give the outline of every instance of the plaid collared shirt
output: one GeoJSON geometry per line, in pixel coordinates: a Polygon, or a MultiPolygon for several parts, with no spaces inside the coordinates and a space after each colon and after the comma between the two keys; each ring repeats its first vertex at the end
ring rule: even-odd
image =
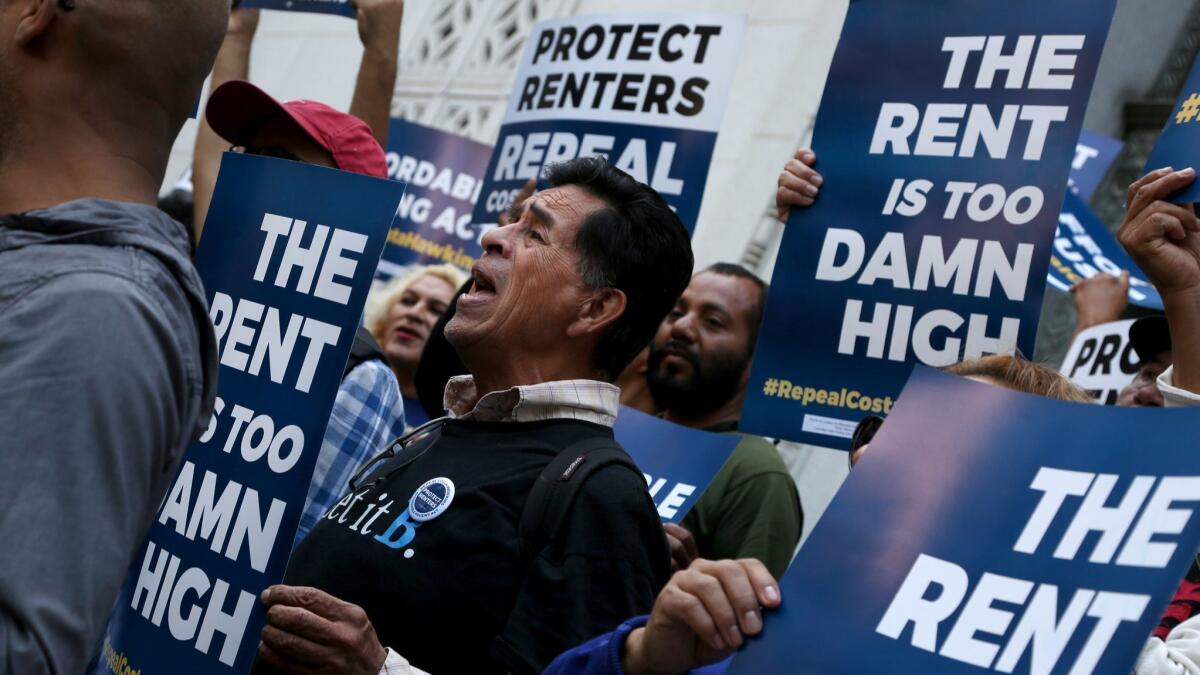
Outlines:
{"type": "Polygon", "coordinates": [[[364,362],[352,370],[341,383],[321,445],[298,530],[293,543],[293,549],[318,522],[322,514],[346,492],[348,481],[358,469],[394,439],[403,434],[405,425],[403,402],[395,375],[383,361],[373,359],[364,362]]]}
{"type": "Polygon", "coordinates": [[[445,391],[444,404],[451,417],[459,419],[487,422],[528,422],[552,419],[575,419],[610,427],[614,425],[620,404],[620,389],[612,384],[591,380],[570,380],[546,382],[535,385],[520,386],[479,396],[472,375],[453,377],[448,383],[445,391]]]}

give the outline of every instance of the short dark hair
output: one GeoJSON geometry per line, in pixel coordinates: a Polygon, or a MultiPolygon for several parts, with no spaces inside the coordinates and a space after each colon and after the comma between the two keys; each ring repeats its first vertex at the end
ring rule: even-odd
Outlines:
{"type": "Polygon", "coordinates": [[[751,313],[750,320],[750,353],[752,354],[757,342],[760,328],[763,318],[769,285],[762,279],[741,265],[730,263],[720,262],[703,269],[701,273],[708,272],[747,280],[754,284],[759,291],[758,300],[751,313]]]}
{"type": "Polygon", "coordinates": [[[603,201],[608,206],[590,214],[579,227],[575,245],[580,257],[580,274],[585,283],[594,288],[616,288],[627,297],[625,311],[600,338],[595,357],[595,365],[605,379],[613,381],[652,339],[662,322],[690,281],[694,260],[688,232],[676,214],[656,191],[598,157],[587,157],[559,163],[547,168],[546,177],[553,186],[575,185],[603,201]]]}

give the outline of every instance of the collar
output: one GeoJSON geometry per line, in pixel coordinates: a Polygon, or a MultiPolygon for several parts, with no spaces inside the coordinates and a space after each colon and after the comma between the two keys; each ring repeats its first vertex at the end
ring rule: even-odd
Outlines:
{"type": "Polygon", "coordinates": [[[452,418],[483,422],[530,422],[555,419],[569,419],[585,421],[611,428],[615,422],[620,403],[620,389],[613,384],[585,379],[546,382],[534,385],[519,386],[478,396],[472,375],[453,377],[447,383],[443,405],[452,418]]]}

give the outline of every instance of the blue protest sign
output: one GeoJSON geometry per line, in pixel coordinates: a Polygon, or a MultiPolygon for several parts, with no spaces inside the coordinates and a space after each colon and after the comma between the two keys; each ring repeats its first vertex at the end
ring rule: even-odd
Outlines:
{"type": "Polygon", "coordinates": [[[534,27],[523,54],[508,107],[472,220],[485,230],[496,225],[498,216],[510,207],[513,197],[530,178],[540,178],[545,165],[580,157],[603,155],[614,165],[657,190],[676,211],[690,233],[696,225],[717,133],[729,94],[745,22],[742,16],[690,13],[579,17],[538,22],[534,27]]]}
{"type": "Polygon", "coordinates": [[[352,18],[356,16],[356,10],[349,0],[241,0],[239,7],[244,8],[255,8],[340,15],[352,18]]]}
{"type": "Polygon", "coordinates": [[[282,578],[329,416],[378,258],[405,185],[286,160],[225,153],[195,262],[208,295],[221,363],[215,413],[206,433],[187,450],[175,481],[156,514],[144,546],[136,553],[111,618],[104,644],[105,655],[121,655],[131,669],[149,673],[249,673],[264,620],[259,593],[282,578]]]}
{"type": "Polygon", "coordinates": [[[481,234],[471,223],[471,212],[479,196],[484,173],[491,155],[491,147],[459,136],[399,119],[392,119],[389,129],[387,159],[389,178],[407,183],[408,189],[400,205],[377,274],[384,279],[396,276],[407,265],[451,263],[467,271],[482,252],[479,241],[481,234]]]}
{"type": "Polygon", "coordinates": [[[1084,113],[1116,0],[933,2],[925,0],[857,0],[850,5],[816,123],[813,141],[824,183],[814,207],[794,210],[783,236],[748,389],[741,428],[750,433],[832,447],[846,447],[857,421],[866,414],[886,415],[915,362],[939,367],[983,353],[1033,352],[1055,227],[1084,113]]]}
{"type": "MultiPolygon", "coordinates": [[[[1173,167],[1178,170],[1190,167],[1200,170],[1196,159],[1200,151],[1200,58],[1198,56],[1183,86],[1177,103],[1147,161],[1143,174],[1165,167],[1173,167]]],[[[1171,201],[1178,203],[1191,203],[1200,202],[1200,181],[1196,181],[1183,190],[1171,196],[1171,201]]]]}
{"type": "Polygon", "coordinates": [[[1122,271],[1130,271],[1129,301],[1144,308],[1163,310],[1162,298],[1098,217],[1078,195],[1068,193],[1059,219],[1048,271],[1048,283],[1061,291],[1067,292],[1074,284],[1100,273],[1119,275],[1122,271]]]}
{"type": "Polygon", "coordinates": [[[963,675],[983,672],[1127,675],[1200,544],[1200,520],[1193,510],[1200,497],[1200,455],[1157,450],[1194,446],[1200,410],[1118,409],[1050,400],[917,367],[888,421],[840,490],[782,580],[781,610],[767,614],[763,636],[734,659],[729,675],[785,672],[829,675],[867,673],[963,675]]]}
{"type": "Polygon", "coordinates": [[[1125,145],[1121,141],[1088,131],[1083,129],[1077,146],[1069,178],[1069,186],[1072,192],[1079,195],[1085,202],[1089,201],[1125,145]]]}
{"type": "Polygon", "coordinates": [[[622,407],[614,429],[615,438],[632,458],[646,478],[651,496],[663,521],[671,523],[681,522],[729,458],[741,438],[735,434],[721,434],[688,428],[646,414],[628,407],[622,407]]]}

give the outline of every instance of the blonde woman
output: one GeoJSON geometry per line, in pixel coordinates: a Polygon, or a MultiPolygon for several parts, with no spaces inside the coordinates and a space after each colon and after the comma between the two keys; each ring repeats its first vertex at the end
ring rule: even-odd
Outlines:
{"type": "MultiPolygon", "coordinates": [[[[435,323],[448,308],[457,289],[464,284],[468,276],[457,267],[445,264],[434,266],[412,266],[406,274],[395,277],[370,295],[367,304],[364,323],[379,343],[399,383],[401,392],[406,399],[416,401],[417,395],[414,380],[424,346],[435,323]]],[[[416,414],[416,405],[406,406],[406,414],[416,414]]]]}

